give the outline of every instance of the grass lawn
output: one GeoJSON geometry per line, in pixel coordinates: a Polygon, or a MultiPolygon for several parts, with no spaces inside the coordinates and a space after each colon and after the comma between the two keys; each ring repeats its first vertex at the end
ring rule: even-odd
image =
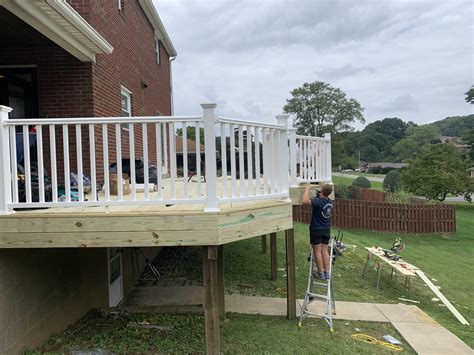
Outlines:
{"type": "MultiPolygon", "coordinates": [[[[26,351],[28,355],[68,353],[73,350],[89,350],[106,349],[114,353],[142,354],[169,353],[200,353],[205,352],[204,318],[200,316],[177,316],[146,314],[127,315],[116,318],[108,317],[92,311],[64,332],[54,336],[40,349],[26,351]],[[145,320],[150,323],[168,326],[169,330],[127,328],[128,321],[140,322],[145,320]]],[[[228,314],[226,320],[221,323],[221,352],[228,353],[254,354],[259,353],[317,353],[340,354],[347,353],[380,354],[388,354],[389,350],[350,339],[352,334],[356,332],[355,328],[362,332],[371,334],[379,338],[386,334],[401,338],[389,324],[376,323],[335,321],[335,333],[330,334],[324,322],[316,319],[308,319],[303,327],[298,328],[295,322],[290,322],[282,317],[274,317],[228,314]]],[[[416,354],[409,346],[405,346],[401,354],[416,354]]]]}
{"type": "MultiPolygon", "coordinates": [[[[334,176],[333,174],[332,179],[333,183],[336,185],[351,185],[354,180],[353,178],[348,177],[334,176]]],[[[377,182],[371,181],[371,188],[372,188],[376,190],[383,191],[382,185],[384,184],[381,182],[377,182]]]]}
{"type": "MultiPolygon", "coordinates": [[[[389,303],[400,303],[399,297],[420,301],[417,305],[441,324],[457,335],[470,346],[474,347],[474,333],[471,326],[462,326],[446,308],[431,300],[435,295],[419,279],[413,279],[410,292],[404,292],[402,277],[391,279],[389,269],[383,267],[379,291],[374,290],[375,271],[371,271],[365,280],[360,277],[366,258],[363,247],[375,245],[389,247],[396,237],[401,237],[408,247],[402,254],[407,261],[421,268],[433,281],[470,323],[474,323],[474,301],[472,295],[474,288],[474,279],[471,274],[474,269],[474,205],[457,204],[457,236],[402,236],[394,234],[382,234],[359,231],[344,231],[344,243],[358,246],[353,252],[348,252],[337,260],[334,271],[335,296],[336,300],[389,303]]],[[[197,352],[205,350],[203,316],[128,315],[113,319],[93,312],[64,332],[52,337],[41,349],[28,352],[33,355],[46,352],[65,353],[72,349],[105,349],[121,353],[154,352],[197,352]],[[168,332],[127,328],[128,321],[143,321],[171,326],[168,332]]],[[[335,323],[335,333],[331,336],[324,321],[319,319],[308,319],[302,328],[298,328],[295,323],[279,317],[252,316],[229,314],[227,320],[221,323],[222,351],[234,353],[319,353],[324,352],[332,354],[351,353],[383,354],[383,348],[354,341],[350,337],[358,328],[363,332],[378,338],[385,334],[399,335],[389,324],[339,321],[335,323]]],[[[226,293],[285,297],[286,292],[284,236],[278,233],[278,277],[276,282],[270,281],[270,254],[262,255],[260,237],[229,244],[224,248],[225,258],[225,279],[226,293]]],[[[297,294],[301,298],[305,292],[309,251],[307,225],[296,222],[295,231],[297,294]]],[[[181,267],[170,270],[167,277],[185,276],[195,281],[201,279],[201,248],[174,248],[170,254],[175,259],[182,250],[184,257],[179,258],[181,267]]],[[[412,353],[411,349],[405,345],[405,352],[412,353]]],[[[163,262],[168,262],[165,256],[163,262]]]]}

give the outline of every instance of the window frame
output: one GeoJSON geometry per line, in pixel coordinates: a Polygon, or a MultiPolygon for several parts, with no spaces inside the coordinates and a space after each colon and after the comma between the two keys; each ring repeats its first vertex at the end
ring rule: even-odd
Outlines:
{"type": "Polygon", "coordinates": [[[155,38],[155,45],[156,61],[158,65],[161,65],[161,54],[160,56],[161,50],[161,41],[157,38],[155,38]]]}
{"type": "MultiPolygon", "coordinates": [[[[120,93],[120,101],[121,117],[132,117],[132,91],[131,91],[124,86],[122,85],[119,87],[121,88],[120,93]],[[122,96],[124,96],[127,98],[127,102],[129,110],[127,113],[127,111],[122,108],[122,96]],[[128,115],[123,114],[128,113],[128,115]]],[[[129,130],[128,125],[129,124],[122,124],[122,129],[127,131],[129,130]]]]}

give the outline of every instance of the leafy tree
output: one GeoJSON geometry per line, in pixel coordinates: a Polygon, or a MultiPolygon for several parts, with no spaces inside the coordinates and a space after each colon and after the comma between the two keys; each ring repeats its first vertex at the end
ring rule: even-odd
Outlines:
{"type": "Polygon", "coordinates": [[[409,127],[406,132],[407,136],[403,139],[397,142],[392,149],[398,158],[402,160],[406,160],[415,157],[420,151],[423,146],[428,144],[439,143],[439,134],[437,128],[431,125],[424,125],[422,126],[409,127]]]}
{"type": "MultiPolygon", "coordinates": [[[[188,140],[196,141],[196,128],[192,126],[187,126],[186,131],[188,140]]],[[[199,133],[200,131],[200,143],[203,144],[204,144],[204,128],[200,128],[199,133]]],[[[177,134],[178,136],[182,136],[183,134],[182,128],[178,128],[177,130],[177,134]]]]}
{"type": "Polygon", "coordinates": [[[363,109],[358,101],[352,98],[348,98],[342,90],[334,87],[327,83],[319,81],[309,83],[304,83],[303,86],[296,88],[291,91],[291,98],[287,100],[287,104],[283,107],[284,112],[296,114],[294,122],[298,134],[321,136],[324,133],[329,132],[333,134],[340,132],[354,130],[350,125],[356,121],[364,123],[363,109]]]}
{"type": "Polygon", "coordinates": [[[471,86],[471,87],[465,94],[466,98],[465,96],[466,103],[467,102],[471,104],[474,104],[474,86],[471,86]]]}
{"type": "Polygon", "coordinates": [[[393,193],[400,190],[401,187],[400,174],[399,172],[395,170],[390,170],[387,174],[384,179],[383,184],[383,189],[386,191],[393,193]]]}
{"type": "Polygon", "coordinates": [[[472,115],[447,117],[445,119],[434,122],[430,125],[434,126],[438,128],[440,134],[446,136],[460,136],[468,130],[474,127],[474,114],[470,114],[472,115]]]}
{"type": "Polygon", "coordinates": [[[406,191],[423,196],[432,200],[444,201],[448,193],[455,195],[464,195],[465,199],[470,201],[470,196],[474,189],[467,168],[466,162],[462,161],[457,150],[453,146],[446,144],[437,144],[424,146],[418,157],[409,161],[410,164],[408,168],[402,172],[401,177],[402,185],[406,191]]]}
{"type": "Polygon", "coordinates": [[[371,187],[371,183],[367,178],[363,176],[359,176],[352,182],[352,186],[363,188],[369,188],[371,187]]]}
{"type": "Polygon", "coordinates": [[[365,161],[372,162],[380,161],[381,156],[380,152],[377,148],[372,145],[365,145],[367,146],[363,146],[360,150],[360,153],[361,159],[365,161]]]}
{"type": "Polygon", "coordinates": [[[472,128],[466,132],[462,137],[463,142],[466,144],[470,145],[469,153],[468,154],[470,159],[473,164],[474,162],[474,128],[472,128]]]}

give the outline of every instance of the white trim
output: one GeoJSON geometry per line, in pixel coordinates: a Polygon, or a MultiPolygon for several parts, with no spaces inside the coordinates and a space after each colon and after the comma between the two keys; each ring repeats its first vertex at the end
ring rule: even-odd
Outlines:
{"type": "Polygon", "coordinates": [[[18,17],[77,58],[82,61],[90,61],[95,62],[95,55],[99,53],[104,53],[109,54],[113,51],[113,47],[91,26],[64,0],[49,0],[35,1],[13,0],[0,0],[0,6],[4,7],[18,17]]]}
{"type": "Polygon", "coordinates": [[[144,12],[154,29],[155,33],[155,37],[161,40],[169,56],[173,57],[177,56],[177,52],[155,8],[153,4],[152,0],[138,0],[138,1],[144,12]]]}

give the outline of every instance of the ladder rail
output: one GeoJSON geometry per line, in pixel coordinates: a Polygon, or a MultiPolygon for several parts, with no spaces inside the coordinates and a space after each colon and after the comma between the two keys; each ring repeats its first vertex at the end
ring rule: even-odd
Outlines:
{"type": "Polygon", "coordinates": [[[334,243],[334,236],[331,236],[329,243],[330,247],[330,252],[329,279],[327,279],[325,283],[317,281],[314,281],[314,264],[315,260],[313,248],[311,249],[311,253],[309,259],[310,266],[309,267],[307,288],[303,304],[301,308],[300,319],[298,325],[301,326],[304,319],[308,317],[314,317],[323,318],[327,323],[330,328],[330,331],[333,332],[333,316],[336,310],[333,289],[333,285],[332,281],[333,271],[334,243]],[[308,306],[316,299],[324,300],[326,303],[326,314],[319,314],[308,310],[308,306]],[[313,291],[314,286],[325,288],[327,289],[326,295],[315,293],[313,291]]]}

